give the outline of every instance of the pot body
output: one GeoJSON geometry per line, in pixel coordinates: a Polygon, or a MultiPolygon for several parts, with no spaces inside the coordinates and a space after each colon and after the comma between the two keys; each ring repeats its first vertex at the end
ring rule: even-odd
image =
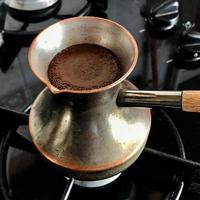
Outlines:
{"type": "Polygon", "coordinates": [[[34,144],[38,149],[48,160],[52,162],[69,177],[73,177],[80,180],[98,180],[107,178],[115,175],[121,172],[130,166],[138,157],[142,151],[146,143],[150,129],[151,123],[151,118],[150,109],[146,108],[132,107],[118,107],[116,103],[117,96],[120,89],[136,89],[129,81],[124,82],[108,90],[97,93],[89,94],[72,94],[64,93],[57,95],[52,94],[47,88],[42,91],[34,102],[30,115],[29,124],[30,131],[34,144]]]}
{"type": "Polygon", "coordinates": [[[133,85],[126,81],[124,81],[134,68],[138,57],[138,51],[135,39],[132,36],[125,28],[115,22],[105,19],[93,17],[77,17],[64,20],[52,25],[43,31],[35,38],[30,47],[28,56],[30,66],[34,74],[48,87],[41,92],[35,101],[32,107],[29,120],[29,129],[34,143],[43,156],[56,165],[66,176],[81,180],[98,180],[108,178],[120,173],[132,164],[138,157],[142,151],[146,143],[150,129],[151,121],[150,108],[139,108],[119,107],[117,104],[117,97],[120,89],[136,89],[133,85]],[[70,46],[83,43],[99,45],[109,49],[117,56],[120,62],[121,72],[121,77],[113,83],[96,89],[76,90],[68,88],[64,89],[58,89],[50,83],[47,72],[49,64],[54,56],[62,50],[70,46]]]}

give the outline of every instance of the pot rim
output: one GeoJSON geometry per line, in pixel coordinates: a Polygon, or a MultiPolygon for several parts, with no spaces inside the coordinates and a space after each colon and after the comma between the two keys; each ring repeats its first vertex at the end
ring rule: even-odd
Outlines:
{"type": "Polygon", "coordinates": [[[79,17],[75,17],[67,19],[65,19],[51,25],[39,33],[32,42],[30,48],[29,46],[28,55],[28,59],[29,65],[34,75],[40,80],[50,89],[52,93],[56,94],[63,93],[67,93],[86,94],[95,93],[104,91],[114,87],[115,86],[119,84],[128,77],[128,76],[133,70],[137,62],[138,56],[138,49],[136,41],[129,31],[123,27],[123,26],[116,22],[106,19],[97,17],[87,16],[81,16],[79,17]],[[47,31],[50,28],[58,24],[71,22],[73,21],[77,21],[82,20],[85,19],[90,19],[98,21],[103,21],[106,23],[114,25],[120,29],[126,34],[130,41],[130,43],[133,49],[134,54],[132,63],[131,64],[127,72],[116,81],[110,84],[103,87],[98,88],[94,89],[82,90],[60,89],[59,89],[55,87],[49,82],[43,78],[36,72],[32,62],[32,51],[36,44],[36,41],[40,35],[47,31]]]}

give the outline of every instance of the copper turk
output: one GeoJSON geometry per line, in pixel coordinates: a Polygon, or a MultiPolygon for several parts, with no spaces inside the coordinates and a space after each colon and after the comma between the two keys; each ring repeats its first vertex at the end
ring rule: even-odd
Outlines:
{"type": "MultiPolygon", "coordinates": [[[[47,87],[38,96],[34,102],[31,111],[29,121],[29,127],[33,142],[42,155],[52,162],[68,176],[74,177],[79,180],[99,180],[114,176],[129,167],[138,157],[141,153],[146,143],[151,125],[151,118],[150,109],[143,107],[154,106],[164,106],[181,107],[182,92],[174,92],[138,91],[135,86],[125,80],[135,67],[138,55],[138,50],[135,40],[129,32],[122,26],[112,21],[100,18],[92,17],[77,17],[64,20],[52,25],[40,33],[33,42],[29,50],[29,63],[33,72],[47,87]],[[72,45],[83,43],[89,43],[103,46],[114,52],[120,60],[123,74],[117,81],[109,85],[97,89],[81,90],[58,89],[49,82],[47,75],[48,66],[53,57],[63,49],[72,45]],[[126,107],[136,105],[141,107],[126,107]]],[[[186,99],[187,109],[191,107],[186,99]]],[[[197,92],[194,100],[198,100],[197,92]]],[[[197,110],[200,108],[196,106],[197,110]]]]}

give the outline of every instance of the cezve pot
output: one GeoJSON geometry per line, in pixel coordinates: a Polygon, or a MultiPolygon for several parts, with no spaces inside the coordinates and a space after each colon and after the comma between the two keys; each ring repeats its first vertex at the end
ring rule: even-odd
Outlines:
{"type": "Polygon", "coordinates": [[[144,148],[147,140],[151,125],[151,115],[149,107],[156,106],[179,107],[186,111],[200,111],[200,96],[198,91],[171,92],[159,91],[138,91],[134,85],[124,79],[131,73],[135,66],[138,55],[138,51],[136,43],[131,34],[122,26],[112,21],[100,18],[92,17],[77,17],[61,21],[47,28],[38,35],[33,42],[29,50],[29,63],[33,72],[47,87],[38,96],[33,104],[30,115],[29,122],[29,127],[33,142],[42,155],[52,162],[68,176],[74,177],[79,180],[99,180],[111,177],[123,171],[131,165],[138,157],[144,148]],[[81,90],[58,89],[49,82],[47,74],[48,66],[53,57],[63,49],[72,45],[81,43],[88,43],[100,45],[106,47],[115,53],[121,62],[123,74],[118,80],[111,84],[97,89],[81,90]]]}

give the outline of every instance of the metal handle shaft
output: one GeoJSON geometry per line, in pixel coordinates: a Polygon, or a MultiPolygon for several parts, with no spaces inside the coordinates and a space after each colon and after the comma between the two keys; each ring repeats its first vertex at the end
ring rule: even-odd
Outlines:
{"type": "Polygon", "coordinates": [[[118,105],[121,106],[130,106],[149,107],[160,107],[181,108],[182,96],[182,92],[178,91],[150,91],[130,90],[122,90],[124,89],[120,90],[117,100],[118,105]]]}

